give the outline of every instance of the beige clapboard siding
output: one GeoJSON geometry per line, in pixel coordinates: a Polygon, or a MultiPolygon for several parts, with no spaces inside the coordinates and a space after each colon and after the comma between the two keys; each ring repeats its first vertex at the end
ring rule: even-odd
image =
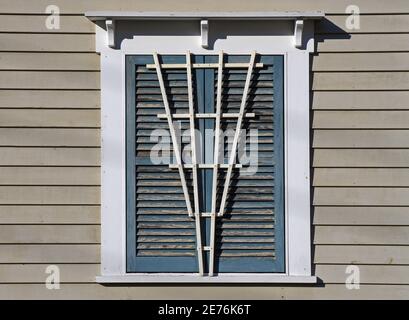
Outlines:
{"type": "Polygon", "coordinates": [[[328,244],[339,245],[344,245],[348,244],[353,245],[409,245],[409,226],[316,226],[313,228],[314,232],[314,244],[319,244],[324,245],[328,244]]]}
{"type": "Polygon", "coordinates": [[[409,52],[398,52],[394,53],[390,52],[383,52],[381,53],[320,53],[312,58],[313,63],[312,70],[315,71],[391,71],[409,71],[409,52]]]}
{"type": "MultiPolygon", "coordinates": [[[[360,273],[360,284],[409,284],[409,266],[358,265],[360,273]]],[[[49,274],[45,272],[49,264],[4,264],[0,266],[0,283],[43,283],[49,274]]],[[[95,283],[95,277],[100,273],[100,264],[56,264],[60,272],[60,283],[95,283]]],[[[315,270],[317,277],[327,284],[341,284],[345,282],[347,276],[346,269],[349,265],[317,265],[315,270]]]]}
{"type": "Polygon", "coordinates": [[[83,129],[85,128],[77,129],[53,129],[49,128],[45,129],[41,128],[0,128],[0,146],[53,146],[57,147],[72,146],[100,147],[100,142],[99,129],[83,129]]]}
{"type": "Polygon", "coordinates": [[[0,204],[31,205],[39,204],[40,205],[44,204],[73,205],[96,205],[100,204],[100,188],[95,186],[0,186],[0,204]]]}
{"type": "Polygon", "coordinates": [[[394,110],[409,109],[409,91],[315,91],[313,94],[312,108],[316,110],[363,110],[377,110],[381,109],[388,110],[394,110]]]}
{"type": "Polygon", "coordinates": [[[392,245],[394,246],[376,245],[315,245],[314,247],[313,262],[319,264],[371,264],[375,265],[379,264],[390,265],[405,265],[409,264],[409,246],[400,246],[392,245]]]}
{"type": "Polygon", "coordinates": [[[378,225],[382,226],[387,225],[392,225],[409,226],[409,207],[331,207],[326,206],[318,207],[320,206],[313,208],[313,216],[312,220],[314,225],[378,225]]]}
{"type": "Polygon", "coordinates": [[[346,90],[409,90],[409,72],[339,72],[335,73],[321,72],[315,72],[313,78],[313,90],[336,90],[341,91],[346,90]]]}
{"type": "Polygon", "coordinates": [[[315,36],[317,43],[317,52],[376,52],[409,51],[409,34],[319,34],[315,36]]]}
{"type": "MultiPolygon", "coordinates": [[[[359,269],[360,283],[363,284],[409,284],[409,266],[387,266],[375,265],[377,266],[369,265],[358,265],[359,269]]],[[[351,274],[350,270],[346,273],[348,265],[317,265],[315,269],[317,276],[325,283],[338,283],[340,284],[345,283],[347,277],[351,274]]]]}
{"type": "Polygon", "coordinates": [[[318,148],[409,148],[409,130],[320,130],[314,130],[313,141],[313,147],[318,148]]]}
{"type": "Polygon", "coordinates": [[[95,33],[95,25],[90,20],[83,16],[68,16],[60,15],[59,20],[59,29],[48,29],[45,21],[49,21],[55,25],[55,18],[47,14],[41,15],[0,15],[0,28],[1,32],[16,32],[41,33],[39,32],[48,33],[95,33]]]}
{"type": "Polygon", "coordinates": [[[180,300],[193,299],[216,300],[235,299],[251,300],[258,299],[359,299],[363,297],[370,299],[409,299],[409,285],[378,285],[374,284],[368,285],[362,284],[359,290],[348,290],[344,284],[330,284],[323,286],[287,286],[283,287],[275,286],[258,286],[254,287],[246,286],[246,290],[237,290],[237,286],[223,286],[215,290],[214,286],[129,286],[125,288],[120,286],[103,286],[99,284],[61,284],[59,290],[48,290],[44,284],[15,284],[0,284],[0,299],[36,299],[40,298],[57,300],[62,299],[133,299],[166,300],[173,299],[180,300]]]}
{"type": "Polygon", "coordinates": [[[89,34],[38,34],[0,33],[0,51],[4,52],[17,51],[61,52],[91,52],[95,53],[95,35],[89,34]]]}
{"type": "Polygon", "coordinates": [[[51,109],[60,108],[87,108],[100,109],[100,92],[94,90],[90,91],[86,90],[39,90],[10,90],[4,89],[0,91],[1,98],[0,101],[0,108],[53,108],[51,109]]]}
{"type": "MultiPolygon", "coordinates": [[[[46,273],[49,264],[4,264],[0,266],[0,283],[44,283],[49,274],[50,273],[46,273]]],[[[58,264],[57,266],[59,270],[60,280],[61,283],[94,283],[96,275],[98,275],[100,271],[100,264],[58,264]]]]}
{"type": "Polygon", "coordinates": [[[0,71],[0,89],[65,89],[98,90],[100,87],[100,76],[99,72],[78,72],[62,71],[64,72],[56,71],[51,72],[49,71],[0,71]]]}
{"type": "Polygon", "coordinates": [[[68,109],[60,110],[38,109],[34,110],[18,109],[0,109],[0,127],[77,127],[100,128],[100,114],[99,110],[66,110],[68,109]]]}
{"type": "MultiPolygon", "coordinates": [[[[320,33],[390,33],[409,33],[409,14],[395,15],[389,15],[386,13],[382,15],[361,15],[359,18],[359,28],[357,29],[348,28],[346,21],[350,15],[338,15],[336,16],[326,15],[325,19],[320,20],[316,25],[315,32],[319,34],[320,33]]],[[[351,21],[351,17],[350,19],[347,21],[351,21]]]]}
{"type": "Polygon", "coordinates": [[[37,148],[25,147],[21,148],[11,147],[0,147],[0,165],[7,166],[100,166],[100,148],[37,148]]]}
{"type": "Polygon", "coordinates": [[[400,187],[409,187],[409,168],[331,168],[315,168],[313,175],[313,186],[373,186],[400,187]]]}
{"type": "Polygon", "coordinates": [[[379,168],[384,167],[402,167],[409,168],[409,150],[377,149],[315,149],[313,152],[313,167],[377,167],[379,168]]]}
{"type": "Polygon", "coordinates": [[[60,206],[44,205],[40,206],[2,205],[0,207],[0,224],[13,224],[17,225],[34,224],[81,224],[85,225],[90,224],[100,224],[100,206],[96,205],[92,206],[72,206],[68,205],[60,206]]]}
{"type": "MultiPolygon", "coordinates": [[[[302,0],[281,1],[259,0],[250,2],[238,2],[235,0],[226,0],[222,2],[217,0],[207,0],[205,6],[202,0],[180,0],[174,1],[170,4],[164,0],[158,1],[140,0],[136,3],[132,0],[123,0],[119,2],[108,0],[54,0],[53,4],[58,6],[63,14],[76,14],[91,10],[112,10],[145,11],[195,11],[199,10],[208,11],[232,11],[232,7],[236,11],[281,11],[310,10],[322,10],[329,14],[345,14],[345,9],[352,3],[348,0],[339,0],[335,1],[321,0],[308,1],[302,0]]],[[[358,0],[353,3],[359,7],[361,13],[409,13],[409,6],[406,0],[396,0],[392,1],[376,0],[358,0]]],[[[7,13],[30,13],[43,14],[50,2],[46,0],[39,0],[27,2],[26,0],[3,0],[0,5],[0,12],[7,13]]]]}
{"type": "Polygon", "coordinates": [[[62,263],[100,263],[100,245],[96,244],[0,244],[0,263],[45,263],[49,264],[62,263]]]}
{"type": "Polygon", "coordinates": [[[316,110],[313,114],[313,120],[312,127],[315,129],[370,129],[374,128],[387,129],[409,129],[409,111],[333,111],[320,111],[316,110]]]}
{"type": "Polygon", "coordinates": [[[339,205],[353,206],[356,205],[369,206],[373,205],[394,206],[400,205],[401,206],[409,206],[409,188],[373,187],[356,187],[352,188],[344,187],[315,187],[314,191],[313,204],[316,205],[328,205],[332,206],[339,205]]]}
{"type": "Polygon", "coordinates": [[[0,225],[0,244],[61,244],[72,244],[76,243],[80,244],[95,243],[100,243],[100,227],[95,225],[0,225]]]}
{"type": "Polygon", "coordinates": [[[100,168],[96,167],[0,167],[0,185],[68,185],[72,186],[79,185],[100,185],[100,168]]]}
{"type": "Polygon", "coordinates": [[[0,52],[0,70],[56,70],[79,71],[81,70],[86,71],[99,71],[100,67],[100,57],[95,53],[59,53],[53,52],[45,53],[33,52],[29,53],[25,52],[0,52]]]}

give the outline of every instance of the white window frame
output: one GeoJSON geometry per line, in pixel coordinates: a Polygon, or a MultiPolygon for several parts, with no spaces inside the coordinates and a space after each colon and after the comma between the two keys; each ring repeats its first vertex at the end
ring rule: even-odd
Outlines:
{"type": "MultiPolygon", "coordinates": [[[[139,33],[131,38],[123,38],[117,49],[107,45],[113,38],[108,39],[107,33],[116,32],[121,28],[132,30],[139,21],[123,21],[115,28],[106,30],[105,24],[97,24],[96,41],[97,50],[101,55],[101,246],[101,275],[95,279],[100,283],[211,283],[316,283],[316,277],[311,274],[311,269],[310,172],[310,124],[309,120],[310,82],[310,54],[314,49],[314,31],[313,20],[304,20],[302,33],[306,44],[301,48],[294,47],[294,36],[287,31],[296,25],[293,18],[285,20],[264,21],[265,27],[276,27],[274,34],[255,37],[251,35],[240,35],[216,40],[212,49],[203,49],[198,26],[198,34],[174,37],[169,35],[147,35],[139,33]],[[284,77],[285,183],[285,273],[230,273],[224,273],[213,277],[203,276],[193,273],[179,274],[161,273],[126,273],[126,179],[125,126],[126,106],[125,59],[126,55],[149,54],[156,50],[159,54],[185,54],[188,49],[194,54],[217,54],[221,49],[227,54],[248,54],[253,50],[261,54],[275,54],[284,56],[284,77]]],[[[99,13],[100,18],[109,20],[112,15],[99,13]]],[[[169,23],[165,28],[172,28],[172,21],[160,21],[161,24],[169,23]]]]}

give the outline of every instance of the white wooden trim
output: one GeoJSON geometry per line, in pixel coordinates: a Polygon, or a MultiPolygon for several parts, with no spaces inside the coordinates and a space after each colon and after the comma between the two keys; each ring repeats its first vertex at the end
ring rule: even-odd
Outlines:
{"type": "MultiPolygon", "coordinates": [[[[247,274],[243,277],[231,277],[229,282],[303,283],[305,279],[311,279],[311,265],[310,238],[311,224],[310,219],[309,126],[309,53],[314,49],[313,26],[309,21],[304,21],[304,39],[307,43],[302,50],[294,49],[292,31],[293,26],[274,22],[275,31],[283,36],[266,35],[254,37],[246,35],[219,39],[211,50],[203,50],[196,37],[184,36],[176,41],[172,36],[154,36],[136,35],[131,39],[126,39],[117,43],[118,51],[106,47],[106,30],[98,26],[96,35],[97,49],[101,54],[101,135],[102,139],[101,158],[101,216],[102,229],[101,238],[101,276],[96,279],[102,282],[193,282],[196,275],[176,275],[168,274],[158,277],[154,274],[126,274],[126,226],[125,123],[125,56],[135,54],[150,54],[155,47],[162,54],[185,54],[188,49],[194,54],[217,54],[222,49],[227,54],[246,54],[253,49],[262,54],[277,54],[284,55],[285,63],[285,175],[285,185],[286,269],[284,274],[247,274]]],[[[227,281],[223,274],[194,281],[211,282],[227,281]]],[[[125,22],[116,27],[123,31],[126,26],[125,22]]],[[[162,28],[168,28],[165,22],[160,22],[162,28]]],[[[266,22],[267,28],[272,25],[266,22]]]]}
{"type": "Polygon", "coordinates": [[[276,20],[285,19],[320,19],[326,15],[321,11],[251,11],[245,11],[241,12],[235,11],[228,11],[208,12],[204,11],[186,12],[181,11],[175,12],[159,12],[137,11],[89,11],[84,14],[89,19],[94,21],[110,19],[121,20],[200,20],[204,19],[219,20],[264,20],[271,19],[276,20]]]}
{"type": "Polygon", "coordinates": [[[273,274],[256,274],[252,273],[242,274],[224,274],[213,277],[202,277],[197,274],[175,274],[172,273],[168,274],[129,274],[121,276],[113,275],[99,276],[95,279],[99,283],[104,283],[108,284],[117,283],[239,283],[283,283],[281,284],[292,283],[296,284],[298,283],[313,284],[317,282],[317,278],[314,276],[293,276],[273,274]]]}

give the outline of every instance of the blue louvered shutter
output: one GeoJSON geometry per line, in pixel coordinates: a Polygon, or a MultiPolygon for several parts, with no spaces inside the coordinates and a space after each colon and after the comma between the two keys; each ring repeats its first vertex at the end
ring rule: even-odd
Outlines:
{"type": "MultiPolygon", "coordinates": [[[[240,170],[235,170],[231,180],[226,210],[223,218],[219,219],[216,228],[216,272],[284,272],[284,185],[283,174],[284,170],[283,87],[283,56],[258,56],[257,62],[265,64],[262,69],[256,68],[253,73],[246,109],[246,112],[255,113],[256,118],[245,118],[242,128],[246,130],[248,142],[251,129],[258,129],[257,173],[250,175],[240,174],[240,170]]],[[[222,102],[223,112],[230,113],[238,113],[247,72],[247,69],[225,69],[223,77],[223,95],[222,102]]],[[[249,62],[249,56],[238,56],[230,55],[226,57],[226,62],[249,62]]],[[[222,120],[222,130],[235,129],[237,119],[222,120]]],[[[221,199],[225,175],[220,173],[218,195],[221,199]]],[[[217,75],[213,80],[213,88],[217,85],[217,75]]],[[[226,149],[225,163],[229,162],[226,149]]],[[[250,148],[248,143],[246,150],[250,148]]]]}
{"type": "MultiPolygon", "coordinates": [[[[178,172],[169,168],[168,164],[154,165],[150,159],[150,150],[155,143],[150,140],[151,131],[159,128],[168,129],[167,121],[156,118],[158,113],[165,113],[155,70],[146,68],[146,64],[154,63],[151,55],[141,56],[127,56],[127,122],[127,272],[198,272],[195,229],[194,220],[188,217],[178,172]]],[[[283,56],[258,56],[258,62],[264,63],[264,68],[255,70],[252,79],[246,112],[254,112],[257,118],[244,120],[243,129],[258,129],[259,135],[258,172],[250,176],[241,175],[238,171],[234,173],[230,188],[225,216],[219,219],[216,230],[215,272],[284,272],[284,227],[283,92],[283,56]]],[[[206,113],[215,113],[215,92],[217,69],[194,69],[195,112],[206,113]]],[[[172,113],[188,113],[186,71],[175,69],[162,69],[172,113]]],[[[223,112],[238,113],[247,70],[225,69],[223,79],[223,112]]],[[[212,169],[203,169],[198,171],[202,212],[210,212],[212,192],[212,169]]],[[[203,162],[213,163],[213,141],[204,141],[201,152],[203,162]]],[[[210,218],[202,218],[203,246],[208,246],[210,239],[210,218]]],[[[199,119],[197,125],[203,135],[205,130],[214,128],[214,119],[199,119]]],[[[185,63],[185,56],[162,56],[162,63],[185,63]]],[[[193,62],[217,63],[218,56],[193,56],[193,62]]],[[[232,56],[225,57],[225,62],[249,62],[249,56],[232,56]]],[[[236,119],[222,119],[222,130],[235,128],[236,119]]],[[[224,171],[220,169],[218,195],[220,201],[224,180],[224,171]]],[[[205,252],[204,261],[205,272],[208,272],[209,255],[205,252]]],[[[187,129],[189,124],[187,120],[178,121],[182,130],[187,129]]],[[[191,191],[191,173],[186,169],[186,177],[191,191]]]]}

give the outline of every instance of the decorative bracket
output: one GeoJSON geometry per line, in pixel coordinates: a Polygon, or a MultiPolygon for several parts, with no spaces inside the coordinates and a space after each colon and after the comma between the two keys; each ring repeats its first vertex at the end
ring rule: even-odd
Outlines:
{"type": "Polygon", "coordinates": [[[201,20],[200,24],[201,34],[201,46],[204,48],[208,48],[208,33],[209,29],[208,24],[208,20],[201,20]]]}
{"type": "Polygon", "coordinates": [[[106,23],[107,37],[107,43],[110,48],[115,48],[115,20],[112,20],[108,19],[104,22],[106,23]]]}
{"type": "Polygon", "coordinates": [[[294,35],[294,44],[296,48],[301,48],[302,46],[302,40],[304,24],[304,21],[300,19],[297,19],[295,22],[294,35]]]}

